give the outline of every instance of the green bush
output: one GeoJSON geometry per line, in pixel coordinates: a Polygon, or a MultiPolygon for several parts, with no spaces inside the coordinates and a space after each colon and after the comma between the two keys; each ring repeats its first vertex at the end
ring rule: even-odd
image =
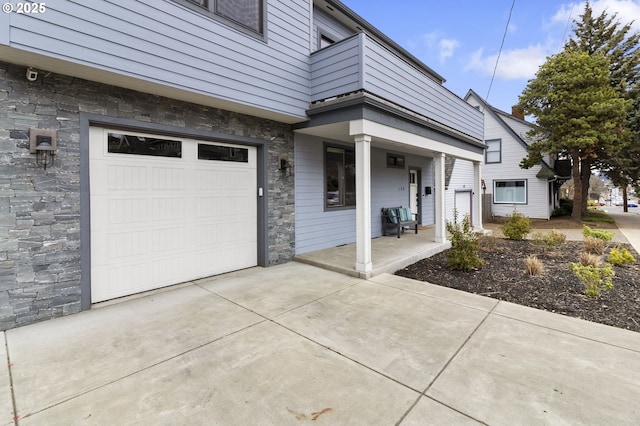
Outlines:
{"type": "Polygon", "coordinates": [[[514,210],[513,214],[507,217],[506,223],[502,226],[502,231],[505,236],[509,239],[514,240],[520,240],[524,239],[529,232],[531,232],[531,226],[529,218],[522,214],[514,210]]]}
{"type": "Polygon", "coordinates": [[[481,267],[486,263],[478,255],[479,249],[478,236],[471,228],[469,215],[465,215],[461,223],[458,222],[458,212],[454,208],[454,222],[446,221],[446,228],[450,235],[451,247],[447,254],[448,264],[451,269],[470,271],[481,267]]]}
{"type": "Polygon", "coordinates": [[[580,263],[570,263],[570,268],[576,276],[585,286],[585,295],[598,298],[601,294],[602,290],[604,290],[613,288],[613,277],[615,274],[611,264],[607,263],[600,265],[590,265],[586,266],[580,263]]]}
{"type": "Polygon", "coordinates": [[[634,256],[625,248],[618,247],[611,249],[608,257],[608,261],[614,265],[619,266],[623,266],[627,264],[627,263],[631,263],[635,262],[634,256]]]}
{"type": "Polygon", "coordinates": [[[586,225],[583,225],[583,237],[590,237],[597,238],[601,240],[605,243],[611,241],[616,232],[612,231],[608,231],[600,229],[593,229],[586,225]]]}
{"type": "Polygon", "coordinates": [[[572,214],[573,210],[573,200],[568,198],[561,198],[559,201],[558,206],[554,211],[552,215],[555,216],[569,216],[572,214]]]}
{"type": "Polygon", "coordinates": [[[542,247],[547,250],[554,250],[559,248],[565,243],[566,239],[566,235],[555,230],[553,230],[548,233],[544,233],[539,231],[534,232],[531,237],[531,244],[542,247]]]}

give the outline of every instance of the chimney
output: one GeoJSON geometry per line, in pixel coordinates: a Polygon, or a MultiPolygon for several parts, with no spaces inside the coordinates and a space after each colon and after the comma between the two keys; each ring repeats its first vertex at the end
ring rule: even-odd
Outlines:
{"type": "Polygon", "coordinates": [[[524,114],[522,110],[516,106],[512,106],[512,113],[511,115],[522,120],[524,120],[524,114]]]}

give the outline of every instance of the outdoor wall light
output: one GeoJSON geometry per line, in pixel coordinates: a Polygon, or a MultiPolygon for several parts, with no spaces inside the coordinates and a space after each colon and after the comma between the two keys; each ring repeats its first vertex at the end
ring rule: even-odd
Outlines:
{"type": "Polygon", "coordinates": [[[282,157],[278,157],[278,167],[280,171],[286,174],[286,176],[290,176],[291,172],[291,170],[293,167],[292,163],[286,158],[282,157]]]}
{"type": "Polygon", "coordinates": [[[29,133],[30,145],[30,153],[36,154],[36,165],[43,168],[45,170],[53,165],[56,152],[56,130],[30,129],[29,133]]]}

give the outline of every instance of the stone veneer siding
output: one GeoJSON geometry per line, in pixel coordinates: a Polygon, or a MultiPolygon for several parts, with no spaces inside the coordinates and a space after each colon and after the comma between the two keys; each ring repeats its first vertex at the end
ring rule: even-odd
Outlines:
{"type": "Polygon", "coordinates": [[[152,95],[57,74],[41,72],[36,82],[26,81],[24,67],[0,62],[0,329],[5,330],[18,326],[78,312],[81,308],[81,298],[80,149],[80,112],[195,130],[247,137],[267,141],[266,150],[268,185],[267,228],[268,258],[266,262],[270,265],[292,260],[294,253],[294,236],[293,175],[288,176],[277,169],[278,154],[293,160],[293,134],[289,125],[277,122],[152,95]],[[54,166],[46,170],[35,167],[35,155],[29,153],[28,128],[57,129],[57,153],[54,166]]]}

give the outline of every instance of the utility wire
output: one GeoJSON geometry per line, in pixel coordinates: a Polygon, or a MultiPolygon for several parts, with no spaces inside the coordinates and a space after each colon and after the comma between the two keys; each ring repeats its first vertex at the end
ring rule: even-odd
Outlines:
{"type": "Polygon", "coordinates": [[[486,95],[485,100],[488,101],[490,93],[495,76],[497,68],[503,48],[507,33],[512,14],[515,4],[515,0],[513,0],[506,25],[499,51],[494,68],[490,84],[486,95]]]}
{"type": "Polygon", "coordinates": [[[562,45],[564,45],[566,38],[568,28],[571,22],[572,15],[575,5],[575,3],[572,3],[571,11],[570,12],[564,32],[562,40],[562,45]]]}

